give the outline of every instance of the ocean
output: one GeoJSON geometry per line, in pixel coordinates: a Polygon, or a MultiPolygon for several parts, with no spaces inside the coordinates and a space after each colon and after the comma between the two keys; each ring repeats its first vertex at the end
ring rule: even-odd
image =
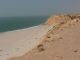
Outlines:
{"type": "Polygon", "coordinates": [[[39,25],[40,24],[42,24],[47,20],[48,16],[26,16],[24,17],[0,17],[0,33],[3,32],[15,30],[27,28],[39,25]]]}

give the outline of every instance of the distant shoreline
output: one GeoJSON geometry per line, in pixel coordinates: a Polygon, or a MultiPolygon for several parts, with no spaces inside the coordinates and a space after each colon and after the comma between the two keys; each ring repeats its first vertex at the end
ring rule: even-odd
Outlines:
{"type": "Polygon", "coordinates": [[[33,27],[39,25],[43,23],[47,20],[48,16],[44,17],[46,16],[29,16],[25,17],[6,17],[8,18],[4,17],[0,17],[0,33],[4,32],[17,30],[22,29],[33,27]]]}
{"type": "Polygon", "coordinates": [[[12,30],[8,31],[0,32],[0,34],[5,33],[17,31],[28,29],[30,29],[36,27],[41,26],[41,23],[40,25],[29,27],[25,28],[15,29],[17,30],[12,30]]]}

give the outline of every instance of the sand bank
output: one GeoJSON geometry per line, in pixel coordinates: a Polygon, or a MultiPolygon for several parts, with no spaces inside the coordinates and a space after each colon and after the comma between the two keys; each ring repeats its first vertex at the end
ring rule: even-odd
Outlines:
{"type": "Polygon", "coordinates": [[[29,28],[18,30],[8,32],[2,33],[0,33],[0,60],[6,60],[8,58],[13,57],[17,57],[23,55],[25,53],[26,53],[32,49],[41,42],[42,38],[46,33],[48,30],[48,26],[44,25],[41,25],[37,26],[29,28]]]}
{"type": "Polygon", "coordinates": [[[74,16],[70,16],[71,20],[68,20],[68,22],[63,24],[63,22],[61,26],[59,26],[51,31],[50,33],[46,35],[46,37],[42,43],[41,43],[36,47],[32,50],[27,53],[26,52],[23,56],[17,57],[13,58],[15,57],[13,57],[8,60],[80,60],[80,19],[79,18],[77,19],[74,18],[74,16]]]}

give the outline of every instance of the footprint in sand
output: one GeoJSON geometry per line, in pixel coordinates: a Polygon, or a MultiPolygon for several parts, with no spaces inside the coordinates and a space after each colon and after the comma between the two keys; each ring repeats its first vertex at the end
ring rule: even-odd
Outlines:
{"type": "Polygon", "coordinates": [[[45,50],[43,44],[41,44],[37,46],[39,52],[41,52],[45,50]]]}
{"type": "Polygon", "coordinates": [[[59,37],[59,39],[63,39],[63,37],[59,37]]]}
{"type": "Polygon", "coordinates": [[[61,56],[56,56],[56,59],[58,59],[62,60],[64,58],[61,56]]]}
{"type": "Polygon", "coordinates": [[[2,56],[1,54],[0,56],[2,56]]]}
{"type": "Polygon", "coordinates": [[[16,48],[18,50],[21,48],[16,48]]]}
{"type": "Polygon", "coordinates": [[[48,39],[51,38],[49,35],[47,37],[48,39]]]}
{"type": "Polygon", "coordinates": [[[77,51],[79,50],[74,50],[75,53],[79,52],[77,51]]]}
{"type": "Polygon", "coordinates": [[[8,54],[4,54],[8,56],[10,54],[6,53],[8,54]]]}
{"type": "Polygon", "coordinates": [[[77,49],[72,52],[76,53],[80,52],[79,49],[77,49]]]}
{"type": "Polygon", "coordinates": [[[4,50],[0,49],[0,53],[1,52],[4,50]]]}

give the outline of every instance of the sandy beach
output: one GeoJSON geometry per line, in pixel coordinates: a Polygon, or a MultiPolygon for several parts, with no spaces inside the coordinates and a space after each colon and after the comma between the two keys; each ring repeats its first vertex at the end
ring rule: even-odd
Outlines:
{"type": "Polygon", "coordinates": [[[13,57],[7,60],[80,60],[80,19],[74,18],[76,16],[68,16],[70,17],[70,21],[69,19],[67,23],[65,23],[61,22],[61,25],[59,25],[52,30],[47,34],[45,39],[43,39],[43,43],[42,41],[39,45],[36,46],[38,47],[36,47],[27,53],[26,53],[22,56],[17,57],[13,57]]]}
{"type": "Polygon", "coordinates": [[[80,16],[76,15],[59,15],[57,16],[53,16],[52,18],[52,16],[42,25],[36,26],[29,28],[23,29],[12,31],[1,33],[0,34],[0,60],[80,60],[80,16]]]}
{"type": "Polygon", "coordinates": [[[19,30],[11,31],[3,33],[0,33],[0,60],[7,60],[7,58],[16,57],[21,56],[30,51],[31,50],[41,42],[42,38],[46,33],[48,30],[48,26],[44,25],[38,25],[40,26],[36,26],[29,28],[19,30]]]}
{"type": "Polygon", "coordinates": [[[80,0],[0,0],[0,60],[80,60],[80,0]]]}

